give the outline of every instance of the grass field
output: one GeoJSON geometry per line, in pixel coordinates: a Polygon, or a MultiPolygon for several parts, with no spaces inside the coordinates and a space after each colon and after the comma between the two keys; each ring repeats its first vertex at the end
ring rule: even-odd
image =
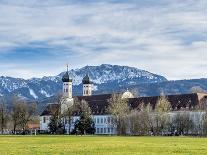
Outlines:
{"type": "Polygon", "coordinates": [[[207,155],[207,138],[200,138],[178,137],[115,137],[93,136],[32,136],[0,136],[0,154],[2,155],[13,154],[18,155],[47,154],[65,154],[69,155],[76,154],[88,155],[95,154],[106,155],[110,154],[123,155],[129,154],[152,155],[196,155],[202,154],[203,155],[207,155]]]}

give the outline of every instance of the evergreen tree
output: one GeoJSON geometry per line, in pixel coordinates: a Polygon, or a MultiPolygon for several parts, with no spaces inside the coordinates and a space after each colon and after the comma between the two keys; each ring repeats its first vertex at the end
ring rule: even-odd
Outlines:
{"type": "Polygon", "coordinates": [[[95,125],[91,117],[91,110],[86,101],[83,100],[78,104],[79,108],[78,108],[80,116],[79,121],[78,119],[75,123],[75,125],[74,129],[73,134],[79,134],[83,135],[90,134],[94,134],[95,132],[95,125]]]}
{"type": "Polygon", "coordinates": [[[61,119],[57,113],[55,113],[55,114],[51,116],[50,121],[49,125],[48,123],[49,131],[53,134],[63,134],[64,132],[63,125],[61,121],[61,119]]]}

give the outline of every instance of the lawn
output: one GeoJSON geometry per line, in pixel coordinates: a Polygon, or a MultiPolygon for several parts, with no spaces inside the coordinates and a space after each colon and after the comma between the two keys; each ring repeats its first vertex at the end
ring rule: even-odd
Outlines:
{"type": "Polygon", "coordinates": [[[88,136],[0,136],[0,155],[14,154],[20,155],[45,154],[57,154],[55,155],[64,154],[71,155],[73,154],[90,155],[94,154],[105,155],[111,154],[122,155],[130,154],[147,155],[200,155],[198,154],[207,155],[207,138],[173,137],[126,137],[88,136]]]}

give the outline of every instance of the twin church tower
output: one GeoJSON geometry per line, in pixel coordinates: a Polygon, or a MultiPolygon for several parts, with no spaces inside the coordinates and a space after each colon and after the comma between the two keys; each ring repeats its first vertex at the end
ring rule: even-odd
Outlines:
{"type": "MultiPolygon", "coordinates": [[[[72,79],[69,74],[68,68],[67,66],[67,70],[66,72],[63,76],[62,78],[63,84],[63,96],[67,98],[72,99],[73,95],[72,97],[72,79]]],[[[83,96],[91,96],[92,94],[92,87],[93,83],[91,82],[89,77],[87,73],[86,75],[83,79],[82,81],[83,87],[83,96]]]]}

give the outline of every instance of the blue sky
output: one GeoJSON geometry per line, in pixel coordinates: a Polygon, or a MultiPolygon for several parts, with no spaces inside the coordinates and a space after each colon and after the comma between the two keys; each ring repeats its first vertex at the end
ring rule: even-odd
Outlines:
{"type": "Polygon", "coordinates": [[[26,78],[39,77],[58,74],[65,69],[65,64],[68,63],[71,68],[78,68],[87,65],[97,65],[106,63],[132,66],[147,70],[164,76],[170,79],[183,79],[207,77],[207,0],[160,0],[157,2],[154,0],[56,0],[0,0],[0,74],[6,76],[10,76],[26,78]]]}

